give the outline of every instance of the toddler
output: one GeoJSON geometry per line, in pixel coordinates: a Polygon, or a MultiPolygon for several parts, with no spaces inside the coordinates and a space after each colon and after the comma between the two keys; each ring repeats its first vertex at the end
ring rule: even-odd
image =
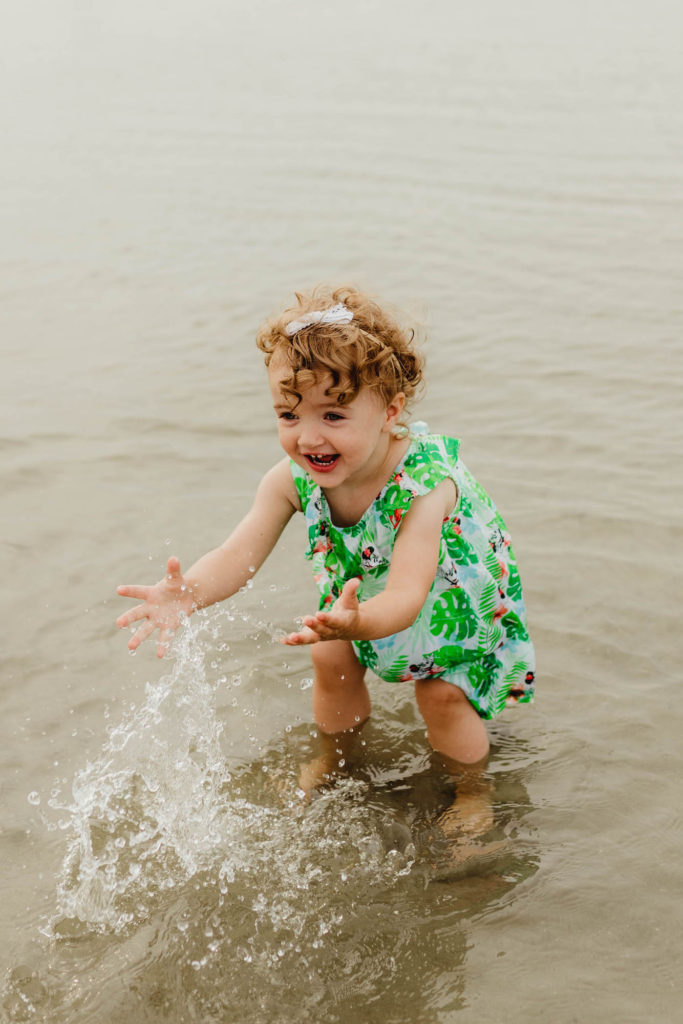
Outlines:
{"type": "Polygon", "coordinates": [[[310,645],[314,672],[313,713],[323,741],[329,741],[317,775],[327,774],[344,741],[369,717],[370,702],[365,680],[366,668],[390,683],[412,682],[432,747],[458,766],[483,765],[490,745],[484,723],[508,705],[533,700],[534,654],[528,633],[520,579],[506,526],[492,501],[460,459],[458,440],[428,433],[424,424],[404,425],[405,411],[422,383],[422,362],[408,334],[372,298],[350,287],[296,295],[296,304],[262,325],[256,343],[264,353],[283,457],[261,480],[251,509],[224,543],[201,558],[183,576],[177,558],[169,558],[166,576],[154,586],[120,586],[117,593],[142,602],[118,618],[119,628],[142,622],[128,644],[132,651],[159,628],[157,653],[161,657],[182,616],[235,594],[264,562],[292,515],[303,512],[308,530],[307,552],[320,594],[319,611],[303,618],[300,629],[283,638],[285,645],[310,645]]]}

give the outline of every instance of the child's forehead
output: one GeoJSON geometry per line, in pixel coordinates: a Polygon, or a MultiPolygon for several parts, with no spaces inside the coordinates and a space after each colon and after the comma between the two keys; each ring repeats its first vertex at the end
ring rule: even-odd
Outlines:
{"type": "Polygon", "coordinates": [[[291,391],[292,369],[285,361],[274,366],[272,361],[268,369],[269,381],[273,404],[276,409],[281,407],[320,410],[328,409],[332,407],[342,407],[346,410],[384,404],[378,393],[370,388],[361,388],[354,394],[344,393],[338,390],[338,385],[330,372],[322,367],[319,374],[315,374],[310,384],[297,381],[296,390],[291,391]]]}
{"type": "MultiPolygon", "coordinates": [[[[294,372],[290,364],[282,356],[277,360],[274,356],[268,367],[269,382],[273,391],[285,393],[285,386],[291,382],[294,372]]],[[[329,371],[322,367],[319,371],[314,369],[308,372],[312,375],[312,380],[303,387],[302,391],[309,392],[319,391],[323,393],[333,385],[333,377],[329,371]]]]}
{"type": "Polygon", "coordinates": [[[329,388],[332,383],[332,379],[330,375],[327,380],[323,378],[306,387],[300,387],[295,394],[281,385],[287,377],[270,382],[274,403],[292,406],[302,403],[312,406],[333,406],[342,404],[341,395],[334,392],[330,393],[329,388]]]}

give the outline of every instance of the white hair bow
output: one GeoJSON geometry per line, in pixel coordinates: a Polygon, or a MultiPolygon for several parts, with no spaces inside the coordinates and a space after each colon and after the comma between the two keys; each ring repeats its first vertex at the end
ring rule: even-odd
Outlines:
{"type": "Polygon", "coordinates": [[[343,303],[339,303],[333,307],[322,311],[312,311],[304,315],[301,319],[290,321],[285,328],[285,333],[291,337],[299,331],[309,326],[320,323],[330,323],[349,324],[353,319],[353,312],[346,307],[343,303]]]}

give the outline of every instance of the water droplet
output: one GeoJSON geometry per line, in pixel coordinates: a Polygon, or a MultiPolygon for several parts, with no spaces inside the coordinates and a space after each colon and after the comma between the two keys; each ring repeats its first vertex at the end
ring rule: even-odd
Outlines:
{"type": "Polygon", "coordinates": [[[40,794],[36,791],[32,791],[28,794],[27,798],[29,803],[35,806],[39,805],[41,801],[40,794]]]}

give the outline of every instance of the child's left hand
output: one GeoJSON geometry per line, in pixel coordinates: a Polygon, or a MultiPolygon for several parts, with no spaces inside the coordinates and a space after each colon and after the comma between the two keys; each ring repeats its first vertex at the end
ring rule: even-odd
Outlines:
{"type": "Polygon", "coordinates": [[[348,640],[357,638],[360,621],[360,605],[356,594],[361,581],[356,578],[345,583],[340,596],[329,611],[319,611],[313,616],[303,617],[301,631],[292,633],[282,638],[281,643],[289,645],[301,645],[312,644],[320,641],[341,639],[348,640]]]}

